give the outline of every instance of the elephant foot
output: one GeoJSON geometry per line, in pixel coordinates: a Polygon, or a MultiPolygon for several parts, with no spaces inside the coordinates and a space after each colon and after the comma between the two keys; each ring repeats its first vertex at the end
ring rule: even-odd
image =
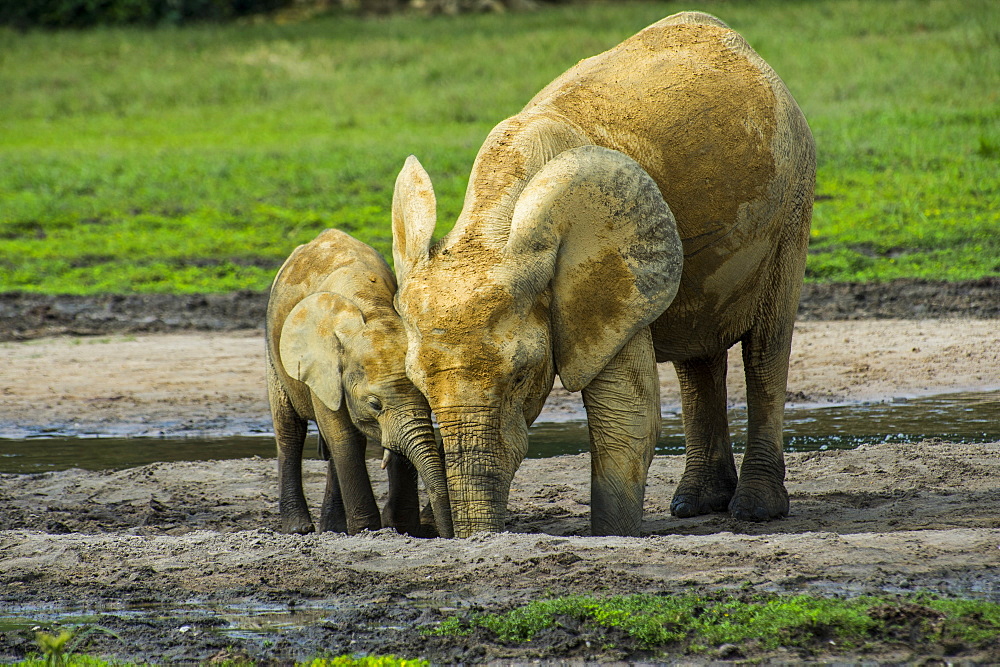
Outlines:
{"type": "Polygon", "coordinates": [[[328,494],[321,509],[320,518],[320,532],[330,532],[347,533],[347,520],[343,505],[339,500],[339,497],[332,497],[328,494]]]}
{"type": "Polygon", "coordinates": [[[596,536],[610,536],[639,537],[641,533],[642,515],[641,509],[637,512],[623,512],[616,516],[592,516],[591,525],[591,535],[596,536]]]}
{"type": "Polygon", "coordinates": [[[346,521],[342,519],[336,520],[324,518],[320,520],[319,532],[328,532],[347,533],[347,528],[346,521]]]}
{"type": "Polygon", "coordinates": [[[419,521],[419,537],[428,538],[435,538],[440,537],[438,532],[434,513],[431,504],[427,503],[420,512],[419,521]]]}
{"type": "Polygon", "coordinates": [[[623,536],[639,537],[641,529],[643,514],[644,485],[634,483],[628,486],[620,484],[610,487],[603,480],[594,479],[592,483],[591,502],[591,534],[595,536],[623,536]]]}
{"type": "Polygon", "coordinates": [[[787,516],[789,512],[789,500],[787,491],[783,484],[766,483],[740,484],[729,505],[729,513],[736,519],[755,522],[762,522],[787,516]]]}
{"type": "Polygon", "coordinates": [[[288,534],[297,534],[304,535],[314,532],[315,528],[311,520],[307,519],[288,519],[281,522],[281,532],[288,534]]]}
{"type": "Polygon", "coordinates": [[[416,511],[410,512],[401,512],[388,508],[383,513],[382,526],[394,529],[398,533],[407,535],[416,536],[420,535],[421,526],[420,517],[416,511]]]}
{"type": "Polygon", "coordinates": [[[378,531],[383,527],[381,517],[377,515],[373,517],[370,516],[358,519],[348,520],[346,532],[350,535],[355,535],[365,531],[378,531]]]}
{"type": "Polygon", "coordinates": [[[672,500],[670,509],[673,516],[680,518],[687,518],[717,512],[723,512],[728,509],[737,487],[736,473],[734,469],[710,477],[703,475],[691,475],[685,473],[678,485],[672,500]]]}

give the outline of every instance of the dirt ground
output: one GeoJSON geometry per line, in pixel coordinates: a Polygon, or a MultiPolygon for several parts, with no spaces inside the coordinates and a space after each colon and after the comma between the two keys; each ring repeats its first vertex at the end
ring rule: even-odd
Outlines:
{"type": "MultiPolygon", "coordinates": [[[[0,662],[34,649],[32,625],[4,622],[5,615],[44,619],[61,610],[73,611],[104,630],[89,635],[89,650],[122,658],[170,662],[245,657],[266,661],[308,657],[322,651],[424,656],[441,663],[655,660],[622,640],[612,648],[568,627],[524,645],[503,645],[480,633],[468,638],[432,638],[419,632],[455,610],[500,610],[540,597],[578,593],[757,591],[852,595],[928,591],[1000,601],[1000,442],[974,445],[928,441],[787,455],[791,517],[765,524],[740,523],[723,514],[681,520],[669,516],[670,496],[683,468],[682,456],[657,456],[650,470],[643,538],[588,537],[589,461],[585,455],[525,461],[515,479],[509,503],[509,531],[462,540],[416,539],[386,530],[354,536],[331,534],[290,536],[277,533],[276,469],[271,459],[155,464],[119,471],[70,470],[32,475],[0,475],[0,662]]],[[[250,433],[270,428],[263,386],[263,344],[260,330],[145,334],[109,332],[103,337],[47,337],[0,344],[0,438],[48,433],[187,436],[250,433]]],[[[889,399],[953,391],[1000,388],[1000,319],[862,319],[802,321],[796,328],[788,402],[805,405],[889,399]]],[[[990,646],[948,646],[929,654],[902,641],[854,654],[824,643],[807,654],[739,647],[695,657],[672,656],[687,662],[742,658],[768,662],[870,660],[889,662],[958,661],[1000,663],[1000,641],[990,646]]],[[[582,416],[578,396],[556,389],[540,420],[557,420],[582,416]]],[[[306,485],[315,507],[325,477],[321,462],[307,461],[306,485]]],[[[678,399],[672,368],[661,367],[662,405],[676,410],[678,399]]],[[[730,401],[744,400],[738,349],[731,358],[730,401]]],[[[384,474],[373,461],[371,472],[378,494],[385,494],[384,474]]]]}

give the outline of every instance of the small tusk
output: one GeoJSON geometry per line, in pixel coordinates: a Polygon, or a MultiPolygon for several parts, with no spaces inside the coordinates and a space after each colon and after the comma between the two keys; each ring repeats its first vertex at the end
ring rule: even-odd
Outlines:
{"type": "Polygon", "coordinates": [[[389,461],[390,454],[390,450],[384,448],[383,452],[383,456],[381,464],[381,469],[386,469],[389,461]]]}

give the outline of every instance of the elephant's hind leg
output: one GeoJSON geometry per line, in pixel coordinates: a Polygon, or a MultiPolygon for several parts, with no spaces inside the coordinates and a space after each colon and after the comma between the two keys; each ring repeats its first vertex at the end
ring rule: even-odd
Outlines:
{"type": "Polygon", "coordinates": [[[683,518],[726,510],[737,487],[737,476],[726,413],[726,390],[727,352],[723,351],[711,357],[674,362],[680,386],[685,437],[685,469],[671,502],[671,514],[683,518]]]}
{"type": "Polygon", "coordinates": [[[751,521],[762,521],[787,516],[789,509],[789,499],[784,484],[785,469],[783,451],[783,417],[792,327],[792,318],[786,322],[756,327],[743,338],[742,344],[747,387],[748,421],[747,445],[736,491],[728,509],[734,518],[751,521]]]}
{"type": "Polygon", "coordinates": [[[741,339],[746,378],[748,417],[747,446],[740,472],[739,484],[728,509],[734,518],[752,521],[763,521],[786,516],[789,511],[789,499],[784,483],[783,418],[791,343],[804,271],[811,213],[813,182],[811,178],[802,179],[796,195],[789,200],[792,209],[787,218],[793,222],[784,226],[784,235],[779,245],[768,284],[772,285],[760,307],[752,327],[741,339]]]}
{"type": "Polygon", "coordinates": [[[303,447],[307,432],[307,420],[300,418],[293,408],[286,394],[281,389],[271,389],[269,393],[277,450],[279,489],[279,513],[282,533],[304,534],[314,532],[314,527],[303,492],[302,477],[302,463],[303,447]]]}

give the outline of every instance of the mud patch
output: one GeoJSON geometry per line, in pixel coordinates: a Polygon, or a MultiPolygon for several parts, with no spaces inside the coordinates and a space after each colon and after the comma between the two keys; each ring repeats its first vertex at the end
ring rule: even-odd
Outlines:
{"type": "MultiPolygon", "coordinates": [[[[721,514],[682,520],[669,516],[669,500],[684,463],[681,456],[656,457],[650,471],[643,538],[589,537],[589,458],[584,455],[525,461],[513,482],[508,532],[457,540],[422,540],[384,531],[351,536],[332,534],[293,536],[277,533],[276,469],[273,460],[259,459],[150,465],[116,472],[68,471],[0,477],[0,615],[43,620],[63,608],[116,634],[93,633],[91,650],[132,660],[205,661],[224,651],[257,659],[305,658],[321,651],[423,655],[437,662],[571,658],[613,660],[649,658],[629,651],[627,642],[609,651],[569,627],[537,638],[528,646],[504,645],[487,637],[433,638],[420,633],[456,610],[501,610],[542,597],[555,595],[753,591],[850,595],[926,591],[1000,601],[1000,444],[965,445],[934,441],[787,456],[791,517],[767,524],[743,523],[721,514]]],[[[0,637],[0,659],[16,659],[32,648],[30,631],[13,629],[0,637]]],[[[323,463],[308,461],[305,480],[312,506],[318,506],[324,478],[323,463]]],[[[958,647],[957,654],[995,663],[999,652],[985,656],[975,647],[958,647]]],[[[373,460],[371,472],[381,501],[385,496],[384,474],[373,460]]],[[[900,649],[871,646],[865,660],[900,649]]]]}
{"type": "MultiPolygon", "coordinates": [[[[227,294],[185,295],[151,294],[79,296],[71,295],[46,295],[14,292],[0,294],[0,340],[18,340],[57,335],[98,335],[179,331],[227,331],[263,328],[267,296],[266,292],[241,291],[227,294]]],[[[989,319],[1000,318],[1000,278],[985,278],[977,281],[945,282],[906,279],[880,284],[860,283],[804,284],[798,318],[802,320],[858,319],[912,319],[954,317],[989,319]]]]}

